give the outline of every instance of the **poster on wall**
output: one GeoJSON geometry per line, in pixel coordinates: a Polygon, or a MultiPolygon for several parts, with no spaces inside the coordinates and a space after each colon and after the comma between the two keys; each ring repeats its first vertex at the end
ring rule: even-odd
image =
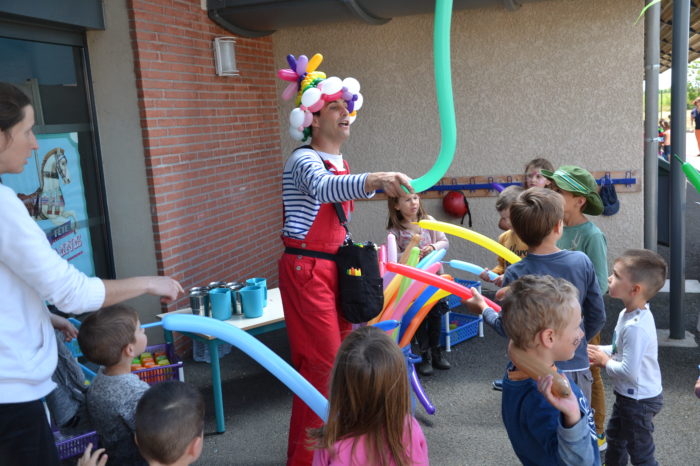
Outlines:
{"type": "Polygon", "coordinates": [[[3,184],[12,188],[45,233],[52,247],[62,257],[89,276],[94,276],[94,267],[84,190],[78,148],[78,132],[36,135],[39,148],[32,156],[21,174],[3,175],[3,184]]]}

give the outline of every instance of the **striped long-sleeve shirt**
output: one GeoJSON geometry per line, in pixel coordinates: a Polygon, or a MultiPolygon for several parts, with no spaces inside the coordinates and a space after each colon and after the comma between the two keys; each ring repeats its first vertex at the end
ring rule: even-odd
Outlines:
{"type": "Polygon", "coordinates": [[[322,203],[332,203],[372,197],[374,192],[365,192],[364,187],[367,173],[355,175],[335,175],[326,169],[322,160],[328,160],[337,165],[342,165],[342,156],[323,153],[306,148],[300,148],[295,151],[286,162],[283,174],[283,195],[284,217],[283,236],[299,239],[304,239],[311,227],[322,203]]]}

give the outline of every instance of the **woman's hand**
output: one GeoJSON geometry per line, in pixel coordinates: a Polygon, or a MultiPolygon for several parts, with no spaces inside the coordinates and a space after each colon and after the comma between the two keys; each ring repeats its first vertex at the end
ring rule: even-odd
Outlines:
{"type": "Polygon", "coordinates": [[[52,313],[51,313],[50,317],[53,328],[62,332],[66,341],[70,341],[78,336],[78,329],[67,319],[52,313]]]}

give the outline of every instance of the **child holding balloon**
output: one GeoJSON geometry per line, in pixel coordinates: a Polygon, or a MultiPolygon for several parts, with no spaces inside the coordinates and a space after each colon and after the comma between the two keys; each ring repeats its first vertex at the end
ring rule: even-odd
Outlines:
{"type": "MultiPolygon", "coordinates": [[[[431,252],[440,249],[446,249],[450,246],[446,236],[443,232],[422,229],[417,223],[421,220],[435,220],[423,210],[419,194],[410,194],[400,197],[388,197],[388,203],[389,219],[387,228],[396,238],[398,253],[404,252],[414,235],[420,235],[420,257],[422,258],[431,252]]],[[[448,370],[450,365],[440,347],[440,336],[442,315],[450,309],[444,299],[436,303],[416,332],[416,339],[422,360],[415,369],[423,376],[432,375],[433,369],[448,370]]]]}
{"type": "Polygon", "coordinates": [[[581,326],[581,311],[576,287],[566,280],[549,276],[524,275],[510,285],[510,291],[503,302],[502,323],[509,337],[509,353],[512,364],[508,365],[504,378],[502,405],[502,418],[514,451],[523,464],[550,465],[570,464],[583,465],[600,465],[600,457],[596,440],[594,420],[586,399],[576,384],[568,382],[566,377],[554,367],[555,361],[569,360],[573,357],[584,336],[581,326]]]}
{"type": "Polygon", "coordinates": [[[343,341],[337,354],[331,377],[328,421],[323,427],[310,431],[310,437],[316,443],[312,465],[381,465],[390,464],[400,466],[429,464],[427,443],[419,424],[411,414],[410,389],[404,356],[397,344],[385,333],[373,326],[359,328],[353,332],[343,341]]]}
{"type": "MultiPolygon", "coordinates": [[[[512,204],[523,190],[522,186],[512,185],[505,188],[498,196],[496,202],[496,208],[500,217],[498,225],[499,229],[505,231],[498,238],[499,243],[512,251],[521,258],[527,256],[528,245],[522,241],[512,229],[510,221],[510,208],[512,204]]],[[[503,275],[507,266],[506,260],[499,256],[497,266],[491,271],[499,276],[493,280],[489,277],[489,270],[485,269],[480,275],[481,279],[487,282],[492,282],[498,287],[502,286],[503,275]]]]}

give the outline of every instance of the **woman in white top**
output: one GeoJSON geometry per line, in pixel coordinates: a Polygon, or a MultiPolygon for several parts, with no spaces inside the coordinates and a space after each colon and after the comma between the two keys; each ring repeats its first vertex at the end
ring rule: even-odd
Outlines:
{"type": "MultiPolygon", "coordinates": [[[[40,400],[56,387],[51,378],[57,363],[56,340],[46,302],[53,303],[64,312],[79,313],[90,311],[147,293],[163,297],[165,301],[175,300],[183,290],[178,282],[168,277],[136,277],[120,280],[105,280],[85,275],[59,256],[51,247],[44,233],[32,218],[13,190],[0,183],[0,336],[0,465],[58,465],[59,461],[52,434],[40,400]]],[[[0,174],[21,173],[32,153],[39,146],[33,133],[34,111],[27,96],[14,85],[0,83],[0,174]]]]}

